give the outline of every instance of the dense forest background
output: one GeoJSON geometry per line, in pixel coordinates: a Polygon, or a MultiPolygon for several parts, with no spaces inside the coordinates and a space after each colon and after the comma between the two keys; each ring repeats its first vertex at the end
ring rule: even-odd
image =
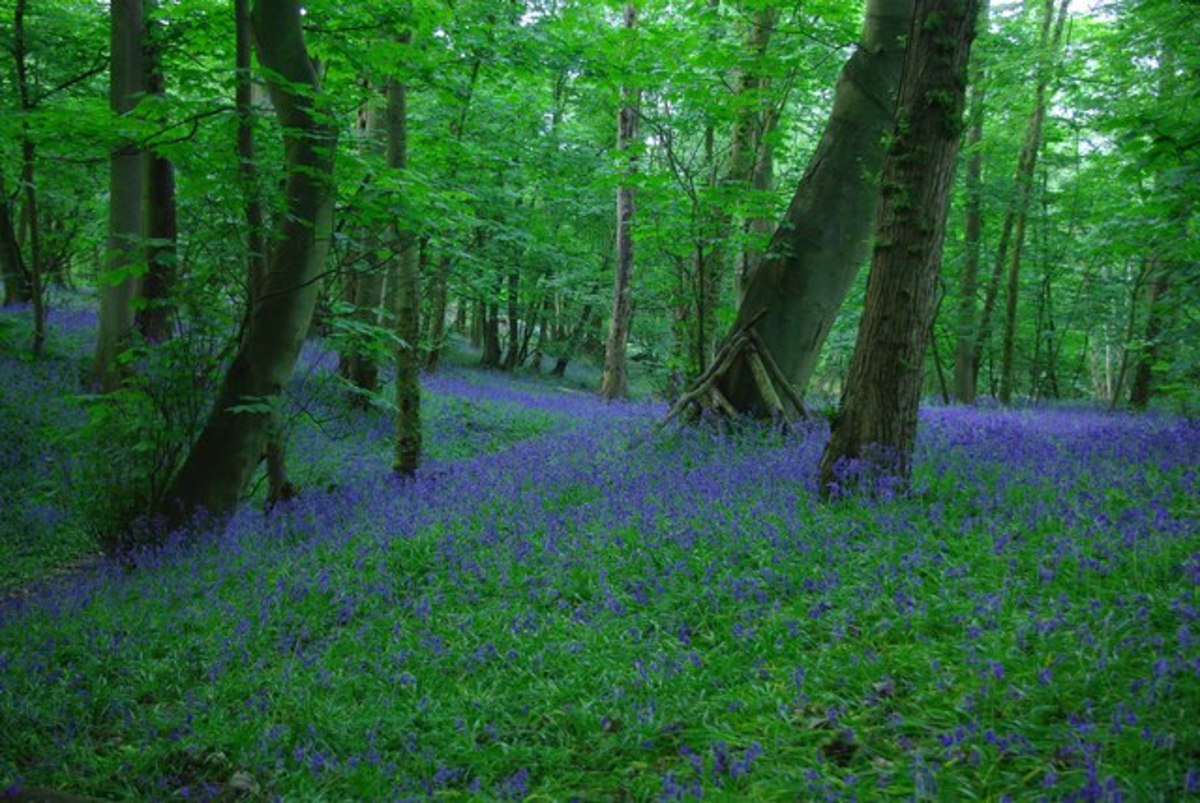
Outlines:
{"type": "MultiPolygon", "coordinates": [[[[352,284],[379,271],[396,245],[387,232],[397,216],[419,241],[422,355],[432,369],[451,326],[469,335],[493,368],[548,370],[580,353],[601,361],[612,299],[614,193],[623,181],[635,187],[633,311],[628,350],[652,389],[671,397],[702,370],[735,315],[737,265],[766,248],[822,131],[838,71],[859,36],[862,3],[644,3],[635,28],[622,27],[617,8],[598,3],[314,3],[304,6],[304,36],[320,72],[319,110],[337,130],[333,246],[322,272],[316,327],[351,348],[386,355],[391,323],[360,303],[352,284]],[[408,162],[403,175],[387,172],[386,88],[393,77],[407,88],[408,162]],[[617,106],[637,94],[638,134],[627,151],[617,152],[617,106]]],[[[1152,392],[1186,410],[1194,407],[1197,372],[1194,214],[1198,131],[1196,10],[1190,2],[1130,1],[1053,8],[1062,28],[1046,41],[1044,3],[994,2],[974,52],[968,137],[957,177],[924,388],[948,401],[971,393],[954,379],[964,341],[977,338],[980,395],[999,396],[1008,370],[1009,399],[1080,399],[1143,407],[1152,392]],[[1044,123],[1031,126],[1036,103],[1044,104],[1044,123]]],[[[159,260],[169,280],[158,301],[167,332],[187,332],[197,371],[220,355],[221,338],[233,333],[246,305],[246,253],[255,246],[243,214],[248,193],[259,197],[268,222],[284,203],[278,128],[257,72],[252,117],[256,148],[251,166],[238,157],[234,17],[226,3],[147,3],[141,41],[153,74],[118,115],[109,107],[109,9],[93,2],[4,3],[3,227],[7,302],[29,299],[34,278],[45,308],[120,279],[106,262],[110,153],[125,147],[167,164],[145,188],[152,209],[174,195],[170,230],[141,233],[151,253],[118,270],[147,276],[147,260],[159,260]]],[[[865,276],[861,271],[814,370],[809,394],[837,396],[852,349],[865,276]]]]}

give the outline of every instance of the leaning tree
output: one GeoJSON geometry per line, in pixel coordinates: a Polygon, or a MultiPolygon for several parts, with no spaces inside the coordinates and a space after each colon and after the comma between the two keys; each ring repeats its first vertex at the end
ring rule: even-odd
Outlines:
{"type": "Polygon", "coordinates": [[[892,125],[913,0],[868,0],[860,43],[841,71],[826,127],[784,217],[776,229],[765,254],[744,278],[745,287],[734,325],[714,357],[713,363],[682,398],[686,403],[719,410],[764,416],[802,414],[799,397],[814,370],[823,344],[866,256],[879,199],[878,176],[883,164],[885,135],[892,125]]]}
{"type": "Polygon", "coordinates": [[[163,511],[171,523],[181,524],[200,509],[219,517],[232,512],[260,461],[284,386],[288,381],[312,319],[321,272],[330,242],[334,195],[333,162],[337,131],[335,122],[317,106],[321,96],[318,76],[304,44],[300,0],[256,0],[251,15],[258,58],[267,75],[271,99],[285,134],[286,214],[281,215],[266,270],[247,316],[244,336],[226,373],[220,394],[201,434],[166,491],[163,511]]]}

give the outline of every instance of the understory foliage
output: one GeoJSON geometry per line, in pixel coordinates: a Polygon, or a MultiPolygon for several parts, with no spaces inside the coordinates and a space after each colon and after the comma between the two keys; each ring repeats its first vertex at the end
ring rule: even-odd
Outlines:
{"type": "MultiPolygon", "coordinates": [[[[428,379],[430,461],[407,483],[391,479],[387,411],[350,412],[339,386],[327,380],[336,358],[315,341],[307,347],[288,401],[297,412],[291,447],[306,491],[268,516],[247,505],[221,534],[139,555],[135,573],[115,561],[8,600],[0,613],[0,784],[136,799],[298,798],[683,799],[700,795],[749,799],[916,799],[1179,800],[1200,798],[1200,612],[1200,506],[1200,426],[1184,419],[1066,407],[1007,411],[931,407],[923,411],[911,494],[894,498],[883,492],[818,505],[815,472],[827,432],[822,424],[788,434],[756,427],[724,435],[703,427],[641,437],[664,410],[658,403],[606,404],[541,383],[453,369],[428,379]]],[[[47,394],[39,365],[7,360],[3,422],[23,408],[14,388],[47,394]]],[[[22,449],[42,451],[44,434],[32,429],[22,449]]]]}

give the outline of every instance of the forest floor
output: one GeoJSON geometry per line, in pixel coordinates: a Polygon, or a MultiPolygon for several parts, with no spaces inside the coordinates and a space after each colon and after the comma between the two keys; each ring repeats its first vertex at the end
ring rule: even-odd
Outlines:
{"type": "Polygon", "coordinates": [[[36,364],[19,358],[13,313],[3,312],[0,326],[0,578],[9,592],[0,614],[0,792],[34,786],[126,800],[641,799],[1011,799],[1176,801],[1200,796],[1200,424],[1163,415],[1137,416],[1078,408],[995,410],[932,407],[923,411],[913,492],[817,502],[814,471],[828,430],[672,428],[646,438],[664,406],[650,401],[608,404],[550,383],[453,367],[423,380],[427,465],[408,483],[390,477],[391,425],[387,410],[351,411],[330,375],[334,358],[316,342],[306,349],[291,395],[290,459],[302,496],[269,514],[248,504],[224,530],[141,557],[135,569],[105,561],[30,589],[29,583],[93,552],[82,500],[97,492],[84,410],[76,379],[86,362],[87,313],[56,313],[51,359],[36,364]]]}

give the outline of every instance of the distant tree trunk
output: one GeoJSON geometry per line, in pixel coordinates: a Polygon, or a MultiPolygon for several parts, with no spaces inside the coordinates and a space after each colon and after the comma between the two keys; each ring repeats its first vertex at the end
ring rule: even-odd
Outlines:
{"type": "MultiPolygon", "coordinates": [[[[418,237],[404,222],[394,219],[393,229],[399,252],[394,273],[397,289],[397,334],[402,342],[397,348],[396,375],[397,432],[394,471],[401,476],[412,476],[419,465],[422,444],[419,377],[420,365],[420,286],[418,237]]],[[[400,174],[407,170],[407,135],[406,86],[392,75],[388,80],[387,106],[388,146],[387,160],[390,168],[400,174]]],[[[401,42],[409,43],[411,34],[405,33],[401,42]]]]}
{"type": "MultiPolygon", "coordinates": [[[[93,388],[106,392],[117,389],[122,373],[115,358],[125,349],[134,326],[133,301],[138,291],[138,274],[142,256],[144,216],[142,210],[146,160],[133,142],[126,142],[111,154],[110,177],[108,255],[101,279],[99,329],[89,383],[93,388]]],[[[119,115],[128,115],[135,107],[145,89],[142,0],[111,0],[111,61],[110,102],[112,110],[119,115]]]]}
{"type": "MultiPolygon", "coordinates": [[[[1170,254],[1174,247],[1189,241],[1189,219],[1191,215],[1191,202],[1177,199],[1168,219],[1167,238],[1154,246],[1146,290],[1146,315],[1142,339],[1130,391],[1130,405],[1136,410],[1146,410],[1152,397],[1155,367],[1161,358],[1165,326],[1163,301],[1170,289],[1173,276],[1184,276],[1177,258],[1170,254]]],[[[1159,54],[1160,68],[1159,100],[1165,100],[1177,96],[1181,89],[1176,67],[1177,61],[1172,50],[1161,48],[1159,54]]],[[[1155,191],[1162,194],[1168,187],[1167,175],[1160,171],[1155,177],[1155,191]]]]}
{"type": "MultiPolygon", "coordinates": [[[[375,233],[368,231],[366,226],[360,226],[355,238],[349,269],[343,272],[343,298],[352,308],[352,318],[363,324],[380,324],[380,309],[384,306],[385,276],[378,266],[372,264],[363,269],[360,264],[373,261],[370,256],[373,248],[375,233]]],[[[370,395],[379,390],[379,367],[375,357],[355,343],[348,351],[342,354],[339,367],[343,376],[353,388],[347,397],[351,406],[366,410],[370,402],[370,395]]],[[[376,137],[376,115],[368,99],[359,110],[358,126],[359,144],[364,155],[371,150],[376,137]]],[[[397,280],[396,271],[390,269],[392,284],[397,280]]],[[[373,189],[367,188],[366,193],[372,193],[373,189]]]]}
{"type": "Polygon", "coordinates": [[[1058,24],[1054,24],[1054,0],[1046,0],[1039,43],[1039,53],[1034,104],[1018,161],[1014,198],[1006,212],[992,275],[992,281],[988,289],[974,351],[973,368],[977,376],[982,350],[990,336],[991,318],[998,298],[999,284],[1007,261],[1008,267],[1006,306],[1006,323],[1002,352],[999,398],[1005,405],[1011,402],[1013,372],[1012,372],[1020,262],[1029,205],[1032,197],[1033,178],[1039,153],[1047,100],[1046,95],[1051,75],[1050,66],[1057,57],[1069,0],[1062,0],[1058,15],[1058,24]]]}
{"type": "Polygon", "coordinates": [[[4,287],[4,306],[26,303],[30,300],[31,294],[27,272],[16,235],[12,211],[11,198],[5,185],[3,172],[0,168],[0,271],[3,275],[4,287]]]}
{"type": "Polygon", "coordinates": [[[472,348],[482,349],[483,344],[485,327],[486,325],[486,304],[481,300],[477,300],[469,303],[471,307],[469,341],[472,348]]]}
{"type": "Polygon", "coordinates": [[[480,363],[481,367],[492,369],[500,368],[502,359],[499,330],[499,306],[496,300],[499,294],[499,288],[497,288],[492,300],[483,303],[483,351],[480,363]]]}
{"type": "Polygon", "coordinates": [[[594,302],[588,301],[584,306],[577,324],[571,333],[564,348],[556,359],[556,363],[550,375],[559,378],[564,377],[567,367],[579,349],[586,335],[594,313],[594,302]]]}
{"type": "MultiPolygon", "coordinates": [[[[170,160],[152,151],[148,151],[143,209],[145,214],[144,229],[147,238],[145,259],[146,271],[141,283],[140,297],[143,303],[135,314],[135,327],[147,341],[158,342],[170,338],[172,314],[170,292],[175,273],[177,230],[174,166],[170,160]]],[[[148,24],[144,40],[144,56],[147,73],[146,93],[161,98],[165,97],[165,80],[162,58],[163,45],[160,32],[148,24]]],[[[145,0],[144,9],[148,17],[154,13],[157,3],[153,0],[145,0]]]]}
{"type": "Polygon", "coordinates": [[[519,273],[514,269],[510,269],[507,276],[506,310],[508,321],[506,351],[502,366],[505,371],[513,371],[517,366],[520,344],[520,333],[518,324],[519,312],[519,273]]]}
{"type": "MultiPolygon", "coordinates": [[[[425,368],[431,372],[437,370],[445,345],[445,320],[448,297],[448,285],[452,259],[446,253],[440,260],[432,278],[430,293],[430,338],[425,360],[425,368]]],[[[460,160],[459,150],[465,133],[467,119],[482,66],[482,54],[477,51],[471,65],[467,86],[456,116],[450,124],[451,139],[454,144],[448,179],[453,182],[457,176],[460,160]]],[[[489,43],[493,35],[491,27],[488,34],[489,43]]]]}
{"type": "MultiPolygon", "coordinates": [[[[45,339],[45,296],[43,284],[43,262],[36,176],[36,144],[30,134],[28,123],[23,123],[21,136],[22,164],[22,182],[25,199],[24,211],[28,221],[29,261],[23,266],[33,307],[34,331],[31,349],[35,357],[41,355],[45,339]]],[[[14,16],[14,51],[17,70],[19,99],[22,110],[27,113],[33,110],[28,77],[27,46],[24,23],[26,0],[16,0],[14,16]]]]}
{"type": "MultiPolygon", "coordinates": [[[[965,257],[960,286],[954,376],[955,397],[961,404],[975,403],[977,369],[974,363],[976,343],[976,299],[984,220],[982,198],[983,154],[982,150],[986,95],[986,69],[980,64],[975,70],[971,80],[969,114],[970,125],[967,136],[968,156],[965,187],[966,195],[965,257]]],[[[986,31],[989,7],[988,0],[981,0],[978,30],[986,31]]]]}
{"type": "Polygon", "coordinates": [[[1130,405],[1137,410],[1146,410],[1151,397],[1154,364],[1158,362],[1163,331],[1163,318],[1159,303],[1169,288],[1169,276],[1162,266],[1157,264],[1152,267],[1152,277],[1148,283],[1146,303],[1148,308],[1141,348],[1130,392],[1130,405]]]}
{"type": "MultiPolygon", "coordinates": [[[[826,337],[868,251],[868,243],[879,202],[876,179],[884,159],[883,138],[894,122],[895,101],[913,0],[869,0],[861,44],[844,67],[836,87],[831,114],[818,147],[766,254],[747,285],[732,332],[740,332],[761,315],[754,328],[786,379],[799,391],[807,385],[826,337]]],[[[717,384],[720,393],[741,413],[773,414],[755,378],[753,351],[741,350],[717,384]]]]}
{"type": "Polygon", "coordinates": [[[249,312],[245,335],[225,376],[222,388],[209,420],[165,494],[165,511],[172,523],[182,523],[200,509],[221,518],[232,512],[259,462],[277,408],[312,319],[319,277],[329,246],[334,194],[332,169],[337,127],[314,108],[321,91],[315,70],[304,46],[299,0],[255,0],[251,16],[259,60],[267,74],[272,101],[285,134],[286,183],[284,192],[287,214],[280,217],[278,237],[270,255],[262,293],[249,312]]]}
{"type": "MultiPolygon", "coordinates": [[[[604,398],[610,400],[624,395],[627,389],[626,350],[632,316],[632,285],[633,251],[632,229],[635,193],[634,187],[626,181],[617,188],[616,261],[612,312],[606,344],[600,394],[604,398]]],[[[618,113],[617,151],[624,154],[636,147],[638,110],[640,94],[638,90],[627,87],[622,90],[622,104],[618,113]]],[[[627,3],[624,10],[624,27],[632,31],[636,26],[636,11],[633,3],[627,3]]],[[[631,175],[637,170],[637,157],[635,152],[628,156],[628,170],[631,175]]]]}
{"type": "Polygon", "coordinates": [[[426,370],[435,371],[438,367],[444,350],[446,336],[445,327],[448,287],[448,279],[451,261],[449,255],[444,255],[438,260],[430,290],[429,344],[425,362],[426,370]]]}
{"type": "Polygon", "coordinates": [[[852,468],[845,461],[860,461],[856,478],[893,477],[903,484],[909,480],[925,356],[932,319],[948,203],[960,142],[966,66],[974,34],[979,0],[916,0],[899,96],[899,109],[892,143],[883,168],[882,198],[864,311],[841,405],[820,465],[820,489],[826,494],[855,479],[842,473],[852,468]]]}
{"type": "Polygon", "coordinates": [[[536,329],[536,340],[530,362],[532,370],[536,373],[541,374],[547,332],[549,328],[549,319],[552,303],[548,293],[543,299],[536,329]]]}

